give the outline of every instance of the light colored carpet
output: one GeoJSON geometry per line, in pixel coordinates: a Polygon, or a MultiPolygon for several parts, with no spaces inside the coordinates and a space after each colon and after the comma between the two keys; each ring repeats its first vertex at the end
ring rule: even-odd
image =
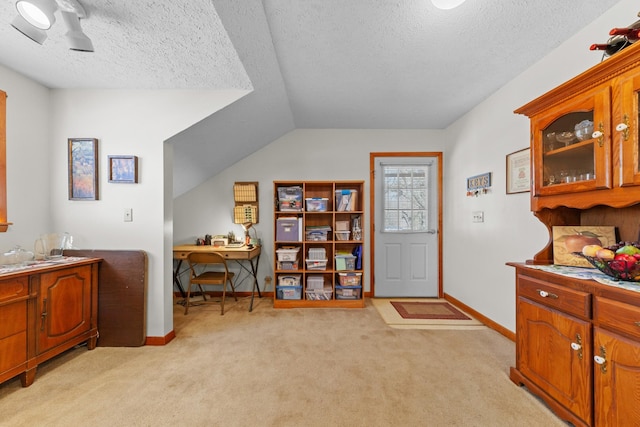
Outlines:
{"type": "MultiPolygon", "coordinates": [[[[434,319],[406,319],[401,316],[391,303],[391,301],[401,301],[414,302],[425,301],[426,299],[406,298],[372,298],[371,302],[386,324],[392,328],[401,329],[452,329],[465,330],[484,329],[487,327],[467,313],[458,309],[471,319],[468,320],[434,319]]],[[[430,301],[446,302],[445,299],[428,299],[430,301]]]]}
{"type": "Polygon", "coordinates": [[[508,373],[515,360],[515,344],[494,330],[400,330],[387,327],[368,299],[364,309],[274,309],[272,299],[259,299],[252,314],[247,311],[249,301],[228,302],[228,311],[221,317],[217,306],[194,307],[186,317],[182,306],[176,304],[174,315],[177,338],[162,347],[74,349],[39,367],[33,386],[22,388],[18,379],[0,384],[0,427],[24,427],[216,426],[321,427],[452,426],[496,427],[505,426],[534,427],[567,426],[532,395],[509,380],[508,373]]]}

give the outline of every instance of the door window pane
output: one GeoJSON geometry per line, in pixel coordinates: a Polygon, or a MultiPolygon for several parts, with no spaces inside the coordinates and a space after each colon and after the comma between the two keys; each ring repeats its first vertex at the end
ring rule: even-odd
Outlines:
{"type": "Polygon", "coordinates": [[[383,179],[383,232],[427,232],[429,220],[428,203],[429,165],[382,165],[383,179]]]}

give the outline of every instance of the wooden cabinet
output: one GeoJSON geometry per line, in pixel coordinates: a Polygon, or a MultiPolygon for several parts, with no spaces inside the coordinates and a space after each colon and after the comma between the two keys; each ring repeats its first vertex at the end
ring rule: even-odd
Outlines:
{"type": "Polygon", "coordinates": [[[54,264],[46,263],[26,269],[0,275],[0,367],[0,382],[19,375],[23,386],[29,386],[34,380],[38,365],[78,344],[85,342],[90,350],[95,348],[98,334],[97,325],[98,268],[99,258],[83,258],[54,264]]]}
{"type": "Polygon", "coordinates": [[[0,382],[13,377],[26,370],[27,356],[27,312],[28,302],[32,297],[29,292],[28,278],[20,277],[0,281],[0,382]]]}
{"type": "Polygon", "coordinates": [[[603,426],[636,425],[640,424],[640,395],[633,390],[640,390],[640,293],[588,280],[574,279],[516,264],[510,264],[516,267],[517,304],[516,329],[516,366],[511,369],[510,377],[514,382],[527,386],[531,392],[539,396],[562,418],[577,426],[603,426]]]}
{"type": "Polygon", "coordinates": [[[363,281],[364,239],[363,181],[275,181],[274,186],[275,209],[274,214],[274,267],[275,277],[274,308],[300,307],[340,307],[359,308],[364,307],[363,281]]]}
{"type": "MultiPolygon", "coordinates": [[[[528,115],[531,123],[530,137],[532,176],[531,211],[548,229],[548,243],[527,264],[554,264],[552,231],[554,226],[615,226],[621,241],[639,241],[640,235],[640,42],[620,52],[518,109],[516,113],[528,115]],[[575,127],[582,123],[592,123],[594,129],[580,138],[575,138],[575,127]]],[[[640,292],[586,280],[572,278],[516,264],[509,264],[516,266],[517,301],[516,306],[516,365],[511,371],[511,379],[539,396],[561,417],[576,425],[615,426],[640,425],[640,292]]]]}
{"type": "Polygon", "coordinates": [[[618,208],[635,204],[640,198],[640,177],[639,154],[640,134],[638,121],[640,80],[640,44],[621,52],[595,66],[569,81],[516,110],[516,113],[527,115],[531,119],[532,187],[532,210],[536,212],[548,208],[568,207],[586,209],[601,204],[618,208]],[[575,137],[575,126],[585,121],[592,122],[595,134],[589,134],[583,141],[575,137]],[[563,137],[567,137],[566,143],[558,142],[563,137]]]}

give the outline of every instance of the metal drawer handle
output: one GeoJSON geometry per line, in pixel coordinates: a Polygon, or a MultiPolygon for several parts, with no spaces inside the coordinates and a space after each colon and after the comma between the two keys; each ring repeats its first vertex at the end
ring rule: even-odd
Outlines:
{"type": "Polygon", "coordinates": [[[640,327],[640,321],[638,321],[634,322],[635,325],[639,327],[640,327]]]}
{"type": "Polygon", "coordinates": [[[537,291],[541,297],[546,298],[558,299],[558,295],[539,289],[537,289],[537,291]]]}
{"type": "Polygon", "coordinates": [[[600,367],[601,373],[604,374],[607,372],[606,355],[606,349],[604,346],[600,346],[600,355],[594,355],[594,362],[601,366],[600,367]]]}
{"type": "Polygon", "coordinates": [[[576,334],[576,342],[571,342],[571,347],[573,350],[578,352],[578,356],[579,360],[582,360],[583,358],[582,342],[582,338],[580,334],[576,334]]]}

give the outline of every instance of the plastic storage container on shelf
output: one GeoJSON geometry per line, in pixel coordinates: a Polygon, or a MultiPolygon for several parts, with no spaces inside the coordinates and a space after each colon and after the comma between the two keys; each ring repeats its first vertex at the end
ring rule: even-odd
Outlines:
{"type": "Polygon", "coordinates": [[[276,262],[276,266],[278,270],[297,270],[299,269],[298,260],[294,261],[278,261],[276,262]]]}
{"type": "Polygon", "coordinates": [[[301,298],[302,286],[276,286],[277,299],[288,300],[300,300],[301,298]]]}
{"type": "Polygon", "coordinates": [[[362,286],[336,286],[336,299],[361,299],[361,294],[362,286]]]}
{"type": "Polygon", "coordinates": [[[278,276],[278,285],[281,286],[299,286],[301,285],[300,280],[301,282],[301,275],[280,275],[282,276],[278,276]]]}
{"type": "Polygon", "coordinates": [[[302,187],[298,186],[291,186],[289,187],[280,187],[277,189],[278,197],[278,207],[280,211],[302,211],[302,187]]]}
{"type": "Polygon", "coordinates": [[[325,248],[309,248],[308,253],[308,259],[313,260],[323,260],[327,259],[326,252],[325,248]]]}
{"type": "Polygon", "coordinates": [[[340,286],[360,286],[361,284],[362,273],[355,272],[353,273],[338,273],[338,277],[340,286]]]}
{"type": "Polygon", "coordinates": [[[306,212],[326,212],[328,208],[328,198],[305,198],[306,206],[306,212]]]}
{"type": "Polygon", "coordinates": [[[307,289],[317,290],[319,289],[323,289],[325,283],[324,276],[320,275],[310,275],[308,276],[307,277],[307,289]]]}
{"type": "Polygon", "coordinates": [[[335,211],[355,211],[357,204],[357,190],[353,189],[343,189],[335,191],[335,211]]]}
{"type": "Polygon", "coordinates": [[[334,233],[337,241],[338,240],[344,241],[350,239],[350,231],[342,231],[336,230],[334,233]]]}
{"type": "Polygon", "coordinates": [[[323,288],[317,289],[306,289],[305,291],[307,300],[331,300],[333,295],[333,291],[331,287],[332,286],[328,286],[323,288]]]}
{"type": "Polygon", "coordinates": [[[298,254],[300,250],[300,247],[293,247],[289,248],[281,248],[276,250],[277,256],[278,261],[297,261],[298,257],[298,254]]]}
{"type": "Polygon", "coordinates": [[[324,230],[307,230],[305,236],[305,240],[310,241],[327,241],[328,235],[328,231],[324,230]]]}
{"type": "Polygon", "coordinates": [[[355,270],[355,266],[356,256],[352,255],[336,255],[335,260],[336,270],[355,270]]]}
{"type": "Polygon", "coordinates": [[[306,261],[307,270],[326,270],[328,260],[326,259],[322,260],[308,259],[306,261]]]}

